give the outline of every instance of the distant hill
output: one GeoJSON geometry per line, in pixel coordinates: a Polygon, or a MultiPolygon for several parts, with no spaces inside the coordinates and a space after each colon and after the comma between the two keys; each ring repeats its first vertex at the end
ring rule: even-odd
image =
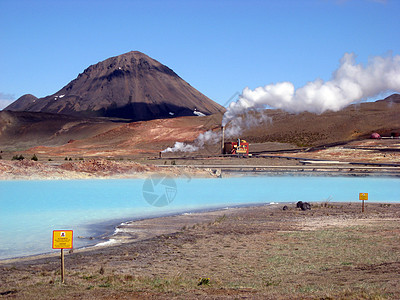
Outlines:
{"type": "Polygon", "coordinates": [[[11,104],[7,107],[4,110],[21,111],[28,110],[26,109],[38,100],[38,98],[33,95],[29,94],[25,94],[11,104]]]}
{"type": "Polygon", "coordinates": [[[36,112],[22,112],[0,111],[0,150],[21,150],[41,145],[53,147],[66,144],[70,141],[77,139],[85,139],[95,135],[112,129],[122,124],[103,119],[81,118],[72,116],[46,113],[36,112]]]}
{"type": "Polygon", "coordinates": [[[369,138],[372,132],[377,132],[385,136],[390,136],[391,132],[400,132],[400,94],[394,94],[384,99],[373,102],[368,102],[351,105],[337,112],[328,111],[321,114],[315,114],[307,112],[296,114],[289,113],[279,110],[268,110],[263,113],[270,119],[259,126],[250,128],[243,132],[243,137],[254,143],[271,142],[276,142],[289,143],[304,147],[324,145],[332,143],[343,142],[363,138],[369,138]]]}
{"type": "Polygon", "coordinates": [[[17,111],[44,112],[89,117],[113,117],[129,119],[133,121],[177,117],[181,116],[206,115],[223,112],[224,108],[195,89],[176,74],[173,70],[137,50],[128,53],[107,59],[89,67],[74,80],[69,83],[55,94],[39,99],[32,95],[24,95],[8,106],[4,110],[17,111]]]}

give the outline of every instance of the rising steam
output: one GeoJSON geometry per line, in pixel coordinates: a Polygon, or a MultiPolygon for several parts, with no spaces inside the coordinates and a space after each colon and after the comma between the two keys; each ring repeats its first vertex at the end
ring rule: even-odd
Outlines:
{"type": "Polygon", "coordinates": [[[182,142],[175,142],[175,143],[174,147],[169,147],[162,151],[162,153],[173,152],[193,152],[198,150],[200,148],[198,147],[190,144],[186,144],[182,142]]]}
{"type": "Polygon", "coordinates": [[[371,58],[366,66],[355,63],[355,55],[352,53],[347,53],[341,58],[339,68],[334,72],[331,80],[325,82],[319,79],[312,82],[308,82],[306,85],[295,90],[294,85],[290,82],[283,82],[264,86],[252,90],[246,87],[243,91],[238,101],[230,104],[224,116],[222,125],[226,125],[231,120],[237,116],[251,110],[263,109],[269,107],[281,109],[289,112],[296,113],[307,111],[320,114],[327,110],[338,111],[350,104],[356,102],[375,96],[386,91],[400,91],[400,56],[375,57],[371,58]]]}
{"type": "Polygon", "coordinates": [[[175,142],[175,143],[174,147],[169,147],[161,152],[164,152],[162,153],[171,152],[193,152],[198,150],[203,147],[205,143],[209,143],[213,142],[214,143],[218,143],[221,137],[220,133],[209,130],[205,132],[200,134],[196,139],[193,144],[187,144],[180,142],[175,142]]]}
{"type": "MultiPolygon", "coordinates": [[[[247,87],[243,90],[238,100],[229,105],[222,121],[222,126],[227,126],[225,132],[227,138],[239,135],[243,130],[261,123],[266,117],[262,114],[258,119],[248,112],[270,108],[275,108],[294,113],[306,111],[319,114],[328,110],[338,111],[349,105],[378,95],[383,92],[389,91],[400,92],[400,56],[389,55],[385,57],[372,57],[366,66],[355,63],[355,53],[347,53],[341,58],[339,68],[333,72],[332,79],[326,82],[320,79],[308,83],[296,90],[291,82],[284,82],[268,85],[251,90],[247,87]]],[[[199,136],[192,145],[177,142],[173,148],[167,148],[164,152],[185,151],[196,151],[207,142],[214,142],[220,140],[220,134],[211,131],[207,131],[199,136]]]]}

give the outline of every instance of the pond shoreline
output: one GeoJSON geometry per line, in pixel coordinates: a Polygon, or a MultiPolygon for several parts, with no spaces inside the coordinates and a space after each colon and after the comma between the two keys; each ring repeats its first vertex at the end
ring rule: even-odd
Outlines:
{"type": "Polygon", "coordinates": [[[0,188],[2,192],[1,204],[4,208],[0,216],[4,223],[1,229],[1,259],[47,252],[49,248],[51,232],[56,229],[74,229],[75,239],[75,247],[79,248],[92,246],[101,243],[107,244],[131,240],[144,235],[140,228],[133,232],[128,232],[127,223],[133,220],[156,220],[155,217],[210,210],[215,210],[221,208],[264,204],[273,202],[282,203],[305,201],[312,203],[323,201],[345,202],[358,201],[359,192],[369,193],[369,201],[380,203],[388,202],[395,203],[399,201],[398,178],[367,177],[303,176],[238,176],[218,179],[212,178],[176,178],[172,180],[173,186],[174,198],[158,207],[145,197],[149,194],[157,198],[165,197],[168,187],[161,184],[155,191],[147,192],[148,184],[154,189],[159,180],[147,179],[102,180],[50,181],[0,181],[0,188]],[[30,219],[30,228],[26,227],[26,219],[30,219]]]}
{"type": "MultiPolygon", "coordinates": [[[[202,208],[185,211],[169,213],[161,213],[157,215],[147,217],[125,220],[127,219],[112,220],[90,224],[88,226],[93,228],[92,232],[97,232],[97,234],[85,237],[75,235],[74,239],[87,239],[95,242],[86,246],[75,248],[70,252],[90,251],[104,247],[117,246],[124,243],[139,242],[163,234],[167,234],[179,231],[182,227],[191,225],[217,215],[224,214],[233,210],[242,208],[259,207],[273,205],[278,203],[253,203],[251,204],[242,204],[227,206],[228,205],[212,208],[202,208]],[[167,228],[165,225],[165,220],[168,224],[167,228]]],[[[37,254],[0,259],[0,264],[12,262],[27,261],[59,255],[58,251],[54,251],[37,254]]],[[[68,248],[66,251],[70,251],[68,248]]]]}
{"type": "Polygon", "coordinates": [[[198,299],[230,297],[238,297],[288,299],[309,297],[318,298],[359,298],[363,295],[375,295],[385,298],[392,298],[400,293],[398,278],[399,236],[400,204],[368,203],[364,214],[359,203],[312,202],[312,210],[302,211],[296,208],[295,203],[236,208],[211,212],[187,214],[138,221],[131,224],[140,234],[147,230],[153,234],[139,241],[131,241],[114,246],[94,247],[66,253],[66,284],[61,286],[59,272],[60,262],[59,253],[46,257],[33,257],[10,261],[0,261],[0,293],[8,293],[21,298],[28,298],[39,294],[46,298],[61,293],[66,298],[75,299],[91,297],[102,298],[155,298],[198,299]],[[199,278],[210,278],[210,286],[198,287],[199,278]],[[319,289],[310,289],[317,284],[319,289]],[[284,205],[288,206],[288,210],[283,210],[284,205]]]}
{"type": "Polygon", "coordinates": [[[199,164],[175,165],[165,165],[143,164],[131,161],[113,161],[102,159],[91,159],[83,161],[58,163],[37,162],[25,160],[19,161],[10,161],[0,160],[0,180],[48,180],[103,179],[126,179],[145,178],[156,175],[163,176],[194,178],[213,178],[245,175],[278,176],[371,176],[400,177],[400,166],[362,166],[362,164],[353,166],[347,165],[303,165],[295,164],[289,165],[285,164],[279,165],[250,165],[248,161],[240,165],[231,165],[211,164],[203,165],[199,164]]]}

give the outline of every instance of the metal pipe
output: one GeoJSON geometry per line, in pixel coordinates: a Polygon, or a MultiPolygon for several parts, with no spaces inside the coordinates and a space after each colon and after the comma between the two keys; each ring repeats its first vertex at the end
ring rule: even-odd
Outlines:
{"type": "Polygon", "coordinates": [[[224,151],[225,153],[224,149],[225,145],[224,147],[224,135],[225,127],[223,126],[221,126],[222,134],[221,149],[221,154],[225,154],[224,151]]]}

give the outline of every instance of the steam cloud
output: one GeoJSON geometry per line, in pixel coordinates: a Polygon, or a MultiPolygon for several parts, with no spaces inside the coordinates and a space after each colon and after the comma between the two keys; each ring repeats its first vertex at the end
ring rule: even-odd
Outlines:
{"type": "Polygon", "coordinates": [[[361,64],[355,64],[355,53],[346,53],[340,61],[340,67],[334,72],[331,80],[326,82],[319,79],[308,83],[304,86],[295,90],[294,85],[290,82],[283,82],[264,86],[252,90],[246,87],[243,91],[238,101],[230,104],[223,118],[223,126],[233,119],[238,115],[242,114],[250,110],[255,110],[270,107],[281,109],[288,112],[297,113],[304,111],[320,114],[327,110],[338,111],[350,104],[356,102],[375,96],[386,91],[400,91],[400,56],[375,57],[371,58],[365,67],[361,64]]]}
{"type": "Polygon", "coordinates": [[[179,152],[177,151],[184,152],[193,152],[198,150],[200,148],[194,145],[186,144],[182,142],[175,142],[175,143],[174,147],[169,147],[162,151],[162,153],[171,152],[179,152]]]}
{"type": "Polygon", "coordinates": [[[212,143],[211,142],[217,143],[220,139],[221,137],[220,133],[209,130],[205,132],[200,134],[196,139],[193,144],[186,144],[182,142],[176,142],[173,148],[169,147],[161,152],[164,152],[162,153],[171,152],[193,152],[198,150],[203,147],[206,142],[212,143]]]}
{"type": "MultiPolygon", "coordinates": [[[[365,66],[355,63],[355,53],[347,53],[341,58],[339,68],[333,72],[332,79],[325,82],[320,79],[310,82],[296,90],[291,82],[282,82],[268,85],[251,90],[247,87],[243,90],[238,100],[229,105],[222,121],[222,126],[227,126],[225,132],[227,138],[239,135],[243,130],[269,120],[264,114],[257,118],[248,112],[261,110],[267,108],[275,108],[294,113],[306,111],[319,114],[328,110],[338,111],[351,104],[380,94],[387,91],[400,92],[400,55],[389,55],[385,57],[372,57],[365,66]]],[[[207,142],[214,142],[220,140],[220,134],[211,131],[207,131],[199,136],[192,145],[177,142],[173,148],[169,148],[163,151],[196,151],[207,142]]]]}

